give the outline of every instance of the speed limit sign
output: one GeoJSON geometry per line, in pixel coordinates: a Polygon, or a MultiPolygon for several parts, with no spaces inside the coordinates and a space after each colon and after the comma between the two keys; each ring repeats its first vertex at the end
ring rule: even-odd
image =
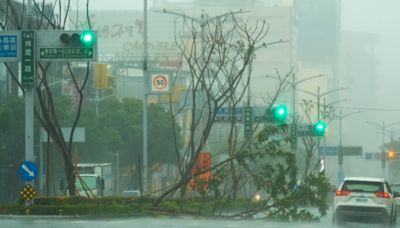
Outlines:
{"type": "Polygon", "coordinates": [[[155,93],[160,92],[169,92],[169,75],[167,74],[152,74],[151,79],[151,91],[155,93]]]}

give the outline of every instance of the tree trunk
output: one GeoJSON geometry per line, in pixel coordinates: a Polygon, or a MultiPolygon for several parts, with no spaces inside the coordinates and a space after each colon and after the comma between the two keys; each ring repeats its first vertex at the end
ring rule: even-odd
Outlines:
{"type": "Polygon", "coordinates": [[[74,169],[73,164],[69,159],[64,159],[65,169],[66,178],[68,183],[68,192],[69,196],[76,196],[76,192],[75,183],[76,178],[74,173],[73,170],[74,169]]]}

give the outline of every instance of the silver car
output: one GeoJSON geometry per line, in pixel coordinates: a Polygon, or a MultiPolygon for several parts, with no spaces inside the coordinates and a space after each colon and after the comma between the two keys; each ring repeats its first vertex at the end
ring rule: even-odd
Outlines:
{"type": "Polygon", "coordinates": [[[344,180],[336,191],[333,208],[334,212],[333,221],[336,225],[340,226],[347,222],[382,223],[386,225],[394,225],[396,222],[396,201],[389,184],[385,179],[364,177],[346,177],[344,180]]]}

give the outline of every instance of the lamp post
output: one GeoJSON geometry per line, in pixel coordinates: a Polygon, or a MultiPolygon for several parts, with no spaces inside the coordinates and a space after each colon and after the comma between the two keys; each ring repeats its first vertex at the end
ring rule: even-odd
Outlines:
{"type": "MultiPolygon", "coordinates": [[[[332,103],[326,104],[326,97],[324,97],[323,100],[323,116],[322,118],[325,123],[327,122],[326,120],[328,116],[327,113],[327,109],[328,107],[332,107],[333,105],[338,103],[347,101],[347,99],[343,99],[331,102],[332,103]]],[[[324,143],[323,141],[325,147],[326,144],[326,137],[324,133],[324,143]]]]}
{"type": "Polygon", "coordinates": [[[361,112],[360,110],[353,112],[352,112],[345,114],[342,113],[342,110],[340,110],[338,118],[339,118],[339,143],[338,160],[339,168],[337,174],[337,184],[341,183],[344,177],[343,164],[343,154],[342,137],[342,123],[344,118],[352,115],[357,114],[361,112]]]}
{"type": "MultiPolygon", "coordinates": [[[[50,179],[50,149],[49,145],[50,141],[50,134],[47,134],[47,141],[46,152],[44,152],[43,147],[43,143],[45,139],[43,137],[43,130],[41,129],[39,136],[39,162],[40,166],[39,171],[40,175],[39,180],[39,188],[42,193],[43,194],[47,196],[49,195],[50,191],[50,185],[49,187],[50,179]],[[43,189],[43,186],[45,186],[45,189],[43,189]],[[44,181],[43,177],[45,177],[44,181]]],[[[48,83],[47,86],[50,89],[54,86],[63,82],[63,80],[59,80],[48,83]]],[[[50,102],[47,98],[47,109],[49,112],[50,102]]],[[[46,89],[44,85],[42,85],[40,89],[41,91],[45,91],[46,89]]]]}
{"type": "MultiPolygon", "coordinates": [[[[297,85],[306,81],[313,79],[328,76],[325,74],[320,74],[312,76],[307,77],[303,79],[296,81],[295,73],[294,75],[293,73],[292,81],[287,81],[287,82],[292,88],[292,111],[293,113],[292,118],[292,122],[295,126],[297,124],[296,105],[296,95],[297,85]]],[[[297,133],[295,133],[296,136],[293,140],[292,138],[292,142],[291,146],[294,151],[296,149],[297,133]]],[[[281,79],[276,77],[270,76],[268,76],[266,77],[271,78],[280,80],[281,79]]],[[[297,129],[296,127],[293,129],[297,129]]]]}
{"type": "Polygon", "coordinates": [[[382,162],[382,175],[385,179],[385,169],[386,165],[385,162],[383,162],[385,159],[385,151],[383,147],[385,142],[385,137],[386,129],[389,127],[400,123],[400,121],[393,122],[389,124],[385,124],[385,121],[382,121],[382,125],[370,122],[367,121],[366,123],[372,125],[376,127],[382,131],[382,152],[381,156],[382,162]]]}
{"type": "Polygon", "coordinates": [[[97,94],[96,96],[95,103],[96,113],[95,113],[97,117],[99,114],[99,104],[100,102],[105,100],[111,97],[113,97],[116,95],[114,94],[110,94],[112,95],[108,95],[100,98],[97,94]]]}
{"type": "Polygon", "coordinates": [[[143,99],[143,172],[142,176],[141,193],[148,193],[148,103],[148,82],[147,84],[148,78],[148,49],[147,51],[148,45],[148,35],[147,6],[147,0],[144,0],[144,30],[143,34],[144,42],[144,49],[143,58],[144,56],[143,65],[143,82],[144,86],[143,99]]]}
{"type": "Polygon", "coordinates": [[[114,184],[114,195],[119,195],[120,191],[119,192],[120,178],[120,152],[118,150],[114,153],[115,152],[110,152],[110,155],[115,156],[115,160],[114,177],[115,177],[114,184]]]}
{"type": "Polygon", "coordinates": [[[320,103],[320,99],[324,96],[328,95],[328,94],[342,90],[346,89],[345,88],[341,88],[330,90],[326,92],[322,93],[320,93],[320,88],[318,85],[317,90],[317,94],[304,90],[298,89],[297,90],[308,94],[314,96],[317,100],[317,119],[319,122],[320,118],[320,108],[321,104],[320,103]]]}
{"type": "MultiPolygon", "coordinates": [[[[320,88],[318,85],[317,90],[317,94],[307,91],[299,89],[298,90],[302,92],[306,93],[313,96],[317,99],[317,121],[320,121],[320,101],[321,97],[325,96],[331,93],[343,90],[346,88],[341,88],[330,90],[326,92],[322,93],[320,93],[320,88]]],[[[317,148],[319,160],[321,161],[319,149],[319,141],[320,139],[318,137],[318,150],[317,148]]]]}

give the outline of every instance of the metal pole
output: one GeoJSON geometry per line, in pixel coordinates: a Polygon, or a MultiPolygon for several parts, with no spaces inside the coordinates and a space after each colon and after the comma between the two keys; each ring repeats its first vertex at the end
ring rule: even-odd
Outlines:
{"type": "MultiPolygon", "coordinates": [[[[385,151],[384,149],[385,137],[385,132],[386,128],[385,123],[386,122],[382,121],[382,143],[383,151],[385,151]]],[[[382,172],[383,178],[386,178],[385,167],[384,165],[382,168],[382,172]]],[[[386,156],[385,152],[383,152],[383,155],[381,156],[386,156]]]]}
{"type": "MultiPolygon", "coordinates": [[[[34,154],[34,98],[34,91],[32,87],[25,87],[25,161],[35,161],[34,154]]],[[[32,21],[32,0],[28,0],[27,5],[27,23],[25,29],[31,29],[32,21]]],[[[22,79],[22,70],[21,63],[19,63],[19,73],[22,79]]],[[[29,201],[25,201],[25,206],[31,205],[29,201]]],[[[28,180],[25,184],[29,183],[28,180]]],[[[33,71],[36,68],[34,67],[33,71]]]]}
{"type": "Polygon", "coordinates": [[[340,110],[339,119],[339,146],[342,147],[342,118],[343,120],[342,110],[340,110]]]}
{"type": "Polygon", "coordinates": [[[46,172],[45,170],[46,176],[46,182],[45,180],[46,186],[46,196],[49,196],[50,192],[50,134],[47,134],[46,152],[46,172]]]}
{"type": "Polygon", "coordinates": [[[99,114],[99,106],[98,108],[99,104],[98,105],[99,101],[99,89],[96,89],[96,93],[95,102],[96,108],[95,106],[96,110],[96,113],[95,113],[97,117],[99,114]]]}
{"type": "Polygon", "coordinates": [[[45,183],[44,182],[43,178],[45,174],[47,175],[47,173],[44,172],[44,158],[43,141],[43,131],[41,128],[39,135],[39,151],[40,163],[39,174],[40,172],[39,182],[40,190],[41,194],[46,194],[44,193],[44,189],[43,187],[45,183]]]}
{"type": "Polygon", "coordinates": [[[120,178],[120,159],[119,157],[120,153],[118,150],[116,153],[116,187],[115,191],[116,189],[116,194],[119,195],[120,191],[119,192],[120,178]]]}
{"type": "Polygon", "coordinates": [[[394,140],[394,132],[393,127],[391,127],[390,138],[391,142],[395,141],[394,140]]]}
{"type": "Polygon", "coordinates": [[[385,123],[386,122],[382,121],[382,147],[384,145],[385,141],[385,134],[386,128],[385,123]]]}
{"type": "Polygon", "coordinates": [[[317,90],[317,121],[321,120],[320,119],[320,88],[318,85],[317,90]]]}
{"type": "MultiPolygon", "coordinates": [[[[34,131],[33,127],[34,127],[33,121],[34,111],[34,96],[33,92],[34,92],[33,88],[29,87],[26,87],[25,90],[25,143],[26,141],[25,148],[25,160],[35,161],[34,160],[34,131]]],[[[27,11],[27,29],[30,29],[31,24],[30,22],[32,15],[32,0],[28,0],[27,11]]],[[[22,68],[18,71],[21,73],[22,68]]]]}
{"type": "MultiPolygon", "coordinates": [[[[326,97],[324,97],[323,100],[323,115],[322,120],[323,118],[324,123],[326,123],[326,118],[327,114],[326,107],[327,109],[326,101],[326,97]]],[[[323,137],[323,141],[325,147],[326,145],[326,135],[324,134],[323,137]]]]}
{"type": "MultiPolygon", "coordinates": [[[[297,131],[297,127],[296,110],[296,86],[297,84],[295,80],[295,74],[293,74],[292,81],[292,110],[293,114],[292,119],[292,123],[293,125],[292,130],[297,131]]],[[[292,140],[292,150],[296,150],[297,144],[297,132],[293,133],[292,136],[294,136],[292,140]]]]}
{"type": "Polygon", "coordinates": [[[148,96],[148,82],[147,84],[148,78],[147,66],[148,56],[147,49],[148,41],[147,32],[148,34],[147,13],[147,0],[144,0],[144,50],[143,73],[144,92],[143,105],[143,180],[143,190],[142,188],[143,193],[147,193],[148,191],[148,108],[147,104],[148,96]]]}
{"type": "Polygon", "coordinates": [[[339,119],[339,146],[338,157],[338,161],[339,167],[337,175],[337,184],[339,185],[342,181],[344,176],[343,169],[343,157],[342,140],[342,121],[343,119],[342,110],[340,110],[339,119]]]}
{"type": "MultiPolygon", "coordinates": [[[[320,121],[320,96],[321,98],[320,93],[320,88],[318,85],[317,90],[317,122],[320,121]]],[[[320,142],[320,138],[318,136],[317,143],[317,151],[320,164],[321,162],[321,157],[319,147],[320,147],[319,142],[320,142]]]]}

